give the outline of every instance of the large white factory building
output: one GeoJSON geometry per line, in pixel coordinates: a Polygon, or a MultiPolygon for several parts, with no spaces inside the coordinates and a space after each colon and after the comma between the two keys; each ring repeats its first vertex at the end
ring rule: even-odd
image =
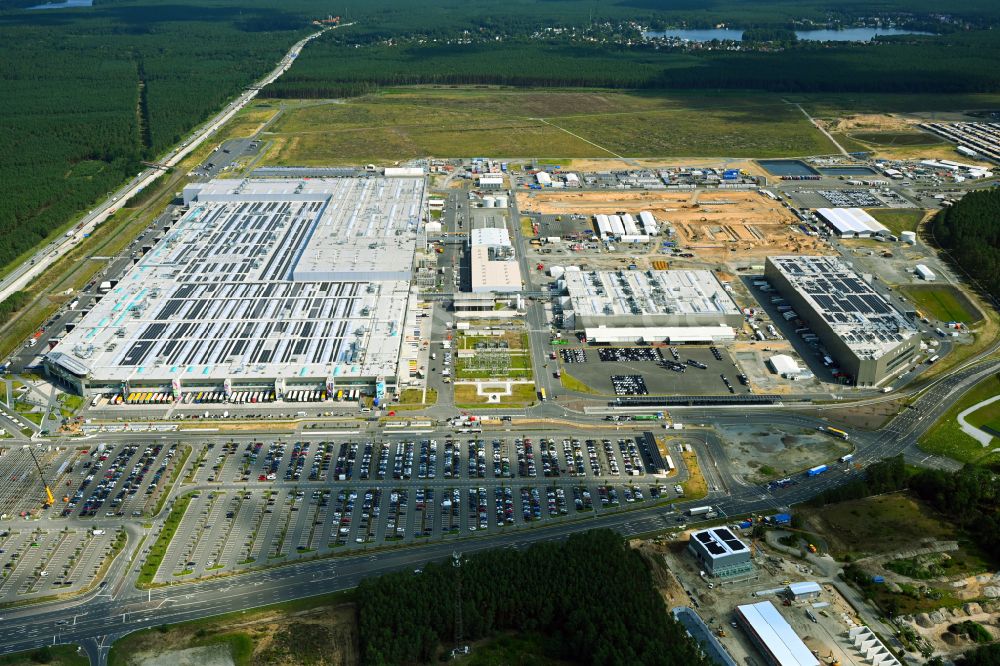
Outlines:
{"type": "Polygon", "coordinates": [[[218,180],[185,188],[186,214],[145,254],[46,357],[46,369],[61,382],[84,394],[134,391],[138,388],[172,392],[254,390],[273,393],[276,398],[291,389],[359,389],[379,396],[398,384],[402,366],[418,346],[407,338],[414,297],[410,288],[414,253],[425,207],[425,178],[408,176],[298,180],[218,180]]]}

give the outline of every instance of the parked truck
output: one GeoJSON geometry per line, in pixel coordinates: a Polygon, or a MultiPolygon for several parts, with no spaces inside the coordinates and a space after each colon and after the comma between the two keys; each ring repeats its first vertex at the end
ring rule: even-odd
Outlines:
{"type": "Polygon", "coordinates": [[[701,516],[713,513],[713,508],[710,506],[702,506],[700,507],[693,507],[687,510],[687,515],[692,516],[701,516]]]}
{"type": "Polygon", "coordinates": [[[807,471],[806,474],[809,477],[815,477],[829,470],[828,465],[823,464],[812,468],[807,471]]]}

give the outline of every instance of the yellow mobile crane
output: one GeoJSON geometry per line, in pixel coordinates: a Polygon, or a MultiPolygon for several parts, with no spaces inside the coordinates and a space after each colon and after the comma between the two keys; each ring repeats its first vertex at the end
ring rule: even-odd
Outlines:
{"type": "Polygon", "coordinates": [[[29,453],[30,453],[45,489],[46,497],[46,501],[43,507],[48,508],[52,506],[55,502],[55,500],[50,486],[45,478],[41,467],[33,450],[29,448],[29,453]]]}

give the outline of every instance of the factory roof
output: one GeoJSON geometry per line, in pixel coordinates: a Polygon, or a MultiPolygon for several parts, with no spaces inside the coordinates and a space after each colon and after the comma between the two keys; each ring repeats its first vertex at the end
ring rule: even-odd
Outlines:
{"type": "Polygon", "coordinates": [[[774,605],[769,600],[757,603],[737,606],[737,611],[747,623],[756,637],[770,654],[777,666],[816,666],[820,663],[774,605]]]}
{"type": "Polygon", "coordinates": [[[511,242],[509,234],[506,228],[478,228],[472,230],[470,236],[470,244],[473,246],[511,246],[511,242]]]}
{"type": "Polygon", "coordinates": [[[877,359],[904,341],[918,334],[917,328],[856,273],[848,264],[838,257],[828,256],[771,256],[766,261],[789,281],[797,292],[851,350],[861,358],[877,359]]]}
{"type": "Polygon", "coordinates": [[[633,271],[585,271],[565,274],[566,284],[574,311],[580,316],[620,315],[624,314],[693,315],[697,314],[740,315],[740,309],[712,272],[703,270],[659,270],[633,271]]]}
{"type": "Polygon", "coordinates": [[[798,374],[801,370],[797,363],[790,355],[772,355],[768,360],[777,373],[782,375],[789,374],[798,374]]]}
{"type": "Polygon", "coordinates": [[[702,548],[713,560],[718,558],[735,554],[743,554],[749,552],[745,544],[741,541],[726,527],[716,527],[693,532],[690,538],[702,548]]]}
{"type": "Polygon", "coordinates": [[[520,291],[522,287],[520,270],[518,262],[513,260],[496,260],[492,258],[490,246],[474,245],[471,249],[471,279],[473,292],[485,292],[489,291],[504,292],[520,291]]]}
{"type": "Polygon", "coordinates": [[[795,582],[791,583],[787,586],[788,590],[791,594],[797,596],[799,595],[821,593],[823,588],[817,582],[809,581],[805,581],[803,582],[795,582]]]}
{"type": "Polygon", "coordinates": [[[407,308],[416,228],[423,196],[423,179],[366,178],[298,181],[216,181],[201,185],[189,212],[133,266],[61,342],[49,360],[69,369],[84,367],[92,378],[103,381],[193,379],[363,376],[396,375],[407,308]]]}
{"type": "Polygon", "coordinates": [[[604,342],[613,342],[625,340],[666,341],[679,344],[717,341],[735,339],[734,329],[729,326],[681,326],[649,327],[600,327],[587,327],[583,330],[588,340],[599,343],[604,342]]]}
{"type": "Polygon", "coordinates": [[[860,208],[821,208],[816,211],[839,235],[868,235],[889,234],[889,230],[868,213],[860,208]]]}

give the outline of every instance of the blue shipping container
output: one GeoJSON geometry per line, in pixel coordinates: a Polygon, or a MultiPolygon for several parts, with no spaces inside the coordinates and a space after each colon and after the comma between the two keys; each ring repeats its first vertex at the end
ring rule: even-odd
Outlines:
{"type": "Polygon", "coordinates": [[[791,520],[791,514],[787,513],[775,514],[771,519],[773,523],[778,524],[790,524],[791,520]]]}
{"type": "Polygon", "coordinates": [[[816,467],[809,469],[806,475],[812,477],[821,474],[828,470],[828,465],[821,465],[816,467]]]}

